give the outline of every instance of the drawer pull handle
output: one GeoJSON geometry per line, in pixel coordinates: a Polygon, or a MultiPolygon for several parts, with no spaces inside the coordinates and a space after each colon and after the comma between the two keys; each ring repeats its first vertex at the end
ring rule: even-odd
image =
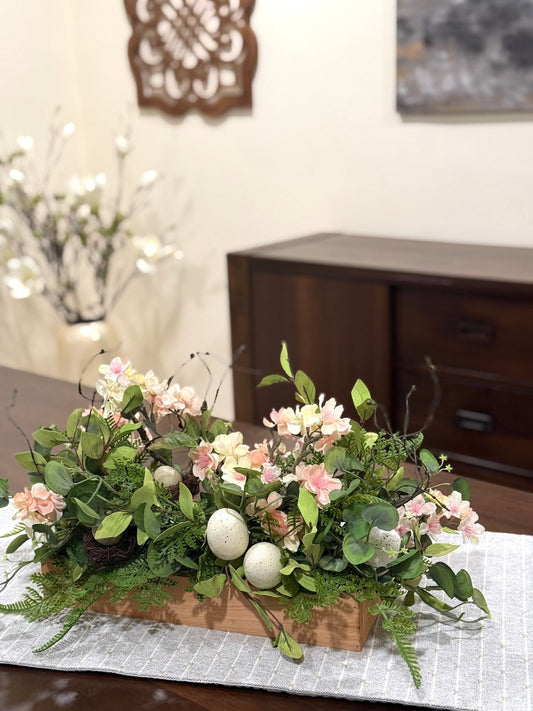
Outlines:
{"type": "Polygon", "coordinates": [[[493,428],[493,417],[489,414],[473,411],[461,409],[456,410],[456,424],[462,429],[479,432],[492,432],[493,428]]]}
{"type": "Polygon", "coordinates": [[[493,342],[494,332],[494,328],[490,323],[466,321],[459,321],[456,327],[456,335],[458,339],[469,342],[489,344],[493,342]]]}

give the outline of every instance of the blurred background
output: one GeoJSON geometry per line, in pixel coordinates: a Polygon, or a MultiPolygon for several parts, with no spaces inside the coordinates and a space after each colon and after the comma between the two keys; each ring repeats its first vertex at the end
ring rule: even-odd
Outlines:
{"type": "MultiPolygon", "coordinates": [[[[146,275],[127,288],[109,317],[119,341],[118,352],[142,371],[151,368],[162,377],[169,375],[195,350],[215,354],[221,375],[231,356],[226,254],[231,251],[323,231],[498,245],[533,246],[533,126],[529,115],[516,114],[405,119],[396,112],[396,7],[390,0],[357,1],[351,0],[258,0],[250,19],[258,44],[258,62],[253,85],[253,109],[234,109],[218,118],[208,118],[194,111],[174,119],[155,109],[139,109],[126,49],[131,30],[122,2],[105,0],[25,0],[24,4],[1,0],[0,61],[2,67],[0,131],[3,143],[12,144],[19,135],[32,135],[37,159],[42,156],[54,110],[60,104],[64,120],[75,122],[77,129],[64,154],[59,174],[106,172],[112,182],[116,165],[112,144],[128,120],[133,127],[127,177],[133,186],[146,169],[155,169],[160,177],[147,208],[138,217],[140,230],[155,231],[175,222],[175,241],[185,256],[182,261],[164,263],[155,275],[146,275]]],[[[5,289],[0,291],[0,364],[58,376],[56,336],[60,320],[53,308],[42,299],[12,300],[5,289]]],[[[234,410],[230,376],[225,379],[216,412],[230,418],[234,410]]],[[[201,390],[204,373],[200,364],[192,364],[177,377],[180,384],[193,383],[201,390]]]]}

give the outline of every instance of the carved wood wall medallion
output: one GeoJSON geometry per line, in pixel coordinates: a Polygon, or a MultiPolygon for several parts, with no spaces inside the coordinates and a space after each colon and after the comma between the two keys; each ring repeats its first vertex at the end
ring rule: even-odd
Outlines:
{"type": "Polygon", "coordinates": [[[139,106],[155,106],[172,115],[180,115],[193,108],[211,116],[218,115],[233,107],[252,107],[251,85],[257,61],[257,42],[249,23],[255,0],[124,0],[125,8],[133,31],[128,44],[129,59],[137,87],[139,106]]]}

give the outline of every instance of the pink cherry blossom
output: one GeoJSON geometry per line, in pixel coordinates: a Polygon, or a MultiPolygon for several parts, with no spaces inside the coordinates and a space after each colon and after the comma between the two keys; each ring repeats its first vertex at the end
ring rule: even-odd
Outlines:
{"type": "Polygon", "coordinates": [[[442,533],[442,529],[440,521],[442,514],[432,513],[426,520],[421,522],[419,530],[422,535],[427,534],[433,539],[436,540],[438,535],[442,533]]]}
{"type": "Polygon", "coordinates": [[[278,492],[271,492],[267,498],[258,500],[249,504],[246,510],[249,515],[258,515],[260,520],[261,526],[265,532],[274,537],[280,537],[282,545],[292,552],[297,552],[299,545],[299,533],[302,527],[302,523],[300,519],[290,526],[286,513],[278,510],[283,500],[281,496],[278,492]]]}
{"type": "Polygon", "coordinates": [[[216,470],[220,460],[218,455],[214,452],[211,444],[207,442],[201,441],[199,446],[189,451],[189,456],[193,463],[193,474],[202,481],[206,478],[211,478],[216,470]]]}
{"type": "Polygon", "coordinates": [[[321,427],[322,434],[326,436],[335,434],[342,435],[346,434],[351,430],[350,419],[341,417],[343,410],[343,405],[337,405],[335,399],[331,398],[330,397],[320,409],[320,414],[322,422],[321,427]]]}
{"type": "Polygon", "coordinates": [[[25,486],[24,492],[17,493],[13,498],[13,503],[18,510],[14,515],[14,518],[33,523],[45,523],[54,522],[60,519],[62,515],[62,511],[67,507],[64,498],[60,495],[47,489],[43,483],[37,483],[32,486],[31,491],[25,486]]]}
{"type": "Polygon", "coordinates": [[[280,480],[281,476],[281,471],[278,467],[274,465],[269,462],[267,462],[262,465],[261,481],[265,484],[280,480]]]}
{"type": "Polygon", "coordinates": [[[251,465],[252,468],[259,469],[268,461],[268,453],[266,453],[261,449],[254,449],[250,450],[248,455],[250,459],[251,465]]]}
{"type": "Polygon", "coordinates": [[[471,510],[470,507],[470,502],[466,500],[462,500],[462,494],[458,491],[454,491],[447,497],[446,506],[444,510],[444,515],[448,518],[452,517],[459,518],[463,518],[468,515],[471,510]]]}
{"type": "Polygon", "coordinates": [[[401,505],[398,509],[399,522],[395,530],[398,532],[402,538],[407,532],[413,531],[413,524],[412,519],[405,516],[405,507],[401,505]]]}
{"type": "Polygon", "coordinates": [[[470,514],[461,520],[459,524],[458,529],[462,534],[464,542],[469,541],[477,544],[479,540],[478,536],[485,532],[485,528],[481,524],[477,523],[479,517],[477,513],[471,510],[470,514]]]}
{"type": "Polygon", "coordinates": [[[278,434],[281,436],[290,436],[298,434],[300,430],[300,426],[297,422],[296,412],[291,408],[282,408],[279,410],[272,409],[270,416],[271,420],[264,418],[262,423],[267,427],[277,427],[278,434]]]}
{"type": "Polygon", "coordinates": [[[421,493],[413,499],[405,504],[405,510],[407,517],[419,517],[423,515],[430,515],[436,512],[436,505],[432,502],[427,502],[421,493]]]}
{"type": "Polygon", "coordinates": [[[327,472],[323,463],[316,465],[309,465],[301,464],[297,466],[295,474],[301,485],[315,495],[318,506],[322,508],[330,503],[330,492],[342,488],[342,482],[327,472]]]}
{"type": "Polygon", "coordinates": [[[157,419],[167,415],[174,414],[182,415],[190,414],[193,416],[197,416],[201,415],[201,411],[202,401],[196,394],[193,388],[189,386],[182,388],[175,382],[165,391],[157,395],[154,399],[153,409],[157,419]]]}

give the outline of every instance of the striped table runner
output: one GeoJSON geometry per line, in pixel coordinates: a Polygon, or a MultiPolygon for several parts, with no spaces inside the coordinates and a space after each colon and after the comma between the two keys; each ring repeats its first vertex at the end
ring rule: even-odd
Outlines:
{"type": "MultiPolygon", "coordinates": [[[[443,621],[425,609],[420,611],[416,644],[423,676],[422,687],[418,690],[413,686],[409,671],[380,625],[376,624],[362,653],[307,646],[302,665],[284,658],[263,638],[92,613],[87,613],[67,636],[53,648],[39,655],[32,652],[60,629],[60,622],[28,623],[21,617],[0,615],[0,663],[63,670],[97,671],[170,680],[250,687],[308,695],[330,696],[351,699],[393,702],[464,711],[531,711],[533,612],[530,596],[533,589],[533,537],[489,532],[482,536],[479,546],[464,545],[446,560],[456,570],[463,567],[469,570],[476,586],[484,590],[493,618],[472,626],[443,621]]],[[[19,600],[34,566],[27,566],[0,596],[2,602],[19,600]]],[[[13,528],[10,508],[0,510],[0,533],[13,528]]],[[[3,560],[0,564],[0,576],[12,566],[3,560]]],[[[10,539],[0,539],[0,555],[4,552],[10,539]]]]}

